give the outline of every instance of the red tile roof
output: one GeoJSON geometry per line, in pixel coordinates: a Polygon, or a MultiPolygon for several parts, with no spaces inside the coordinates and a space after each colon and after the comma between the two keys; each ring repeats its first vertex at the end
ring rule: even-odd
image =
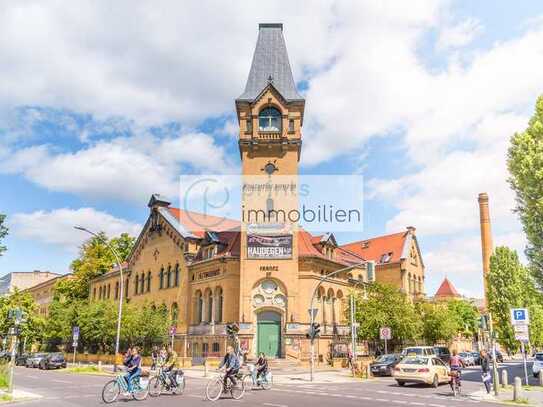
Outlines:
{"type": "Polygon", "coordinates": [[[240,226],[240,222],[236,220],[193,212],[179,209],[180,208],[167,207],[170,214],[176,218],[184,228],[192,234],[200,238],[204,237],[206,231],[210,231],[219,232],[224,231],[239,230],[240,226]]]}
{"type": "Polygon", "coordinates": [[[377,264],[381,263],[381,259],[384,254],[392,253],[390,260],[386,263],[395,263],[400,261],[405,242],[408,232],[402,232],[369,239],[346,244],[341,246],[342,248],[347,249],[359,256],[360,256],[367,260],[374,260],[377,264]]]}
{"type": "Polygon", "coordinates": [[[454,286],[448,279],[449,278],[445,278],[440,286],[436,292],[435,295],[436,298],[448,298],[459,297],[461,296],[458,292],[454,286]]]}

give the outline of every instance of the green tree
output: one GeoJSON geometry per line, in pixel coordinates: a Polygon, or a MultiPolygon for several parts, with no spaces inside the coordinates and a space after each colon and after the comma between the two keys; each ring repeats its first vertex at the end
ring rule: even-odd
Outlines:
{"type": "Polygon", "coordinates": [[[454,337],[459,333],[459,325],[456,317],[449,307],[447,303],[435,303],[423,302],[417,304],[417,309],[422,317],[423,325],[422,334],[427,344],[432,345],[441,342],[451,342],[454,337]]]}
{"type": "Polygon", "coordinates": [[[71,269],[75,278],[62,280],[57,286],[58,292],[68,299],[84,299],[88,298],[89,292],[90,281],[95,278],[102,275],[111,270],[116,263],[115,257],[110,249],[105,242],[107,242],[116,250],[122,261],[126,260],[135,242],[134,238],[125,233],[116,238],[109,240],[105,234],[101,232],[98,237],[94,236],[83,243],[80,249],[80,253],[79,257],[71,263],[71,269]]]}
{"type": "Polygon", "coordinates": [[[116,335],[117,317],[117,311],[116,304],[110,301],[97,301],[99,302],[82,303],[77,318],[77,324],[80,329],[81,342],[85,347],[93,352],[99,350],[103,352],[111,352],[114,348],[114,344],[116,335]]]}
{"type": "Polygon", "coordinates": [[[360,338],[367,339],[379,339],[379,328],[387,326],[391,328],[395,339],[403,340],[411,340],[419,337],[421,330],[421,324],[419,316],[416,314],[414,305],[410,302],[406,295],[392,285],[376,283],[369,286],[365,295],[361,293],[356,294],[356,308],[355,319],[360,324],[358,332],[360,338]]]}
{"type": "Polygon", "coordinates": [[[85,300],[72,300],[68,301],[64,298],[60,298],[59,294],[55,296],[49,307],[49,315],[45,324],[44,340],[47,350],[53,351],[57,350],[59,345],[68,345],[72,339],[72,327],[78,325],[78,316],[85,303],[85,300]]]}
{"type": "Polygon", "coordinates": [[[465,300],[454,299],[448,301],[447,304],[448,311],[455,322],[456,326],[456,333],[460,333],[465,337],[473,337],[478,331],[480,316],[476,306],[465,300]]]}
{"type": "Polygon", "coordinates": [[[21,309],[23,316],[23,321],[20,325],[20,337],[23,341],[26,339],[27,346],[36,341],[41,341],[43,333],[45,321],[39,313],[38,307],[33,298],[28,292],[23,292],[16,289],[7,296],[0,297],[0,332],[4,334],[7,333],[10,327],[14,326],[14,319],[8,317],[9,310],[21,309]]]}
{"type": "Polygon", "coordinates": [[[520,217],[528,242],[526,253],[531,265],[531,270],[539,285],[543,286],[543,95],[537,99],[534,114],[529,122],[528,128],[523,132],[514,134],[508,153],[508,168],[511,175],[509,182],[516,195],[516,210],[520,217]]]}
{"type": "MultiPolygon", "coordinates": [[[[509,350],[517,351],[519,344],[514,337],[514,332],[510,322],[510,309],[516,307],[526,307],[539,318],[541,311],[541,296],[536,289],[535,283],[527,268],[521,264],[515,251],[505,247],[497,247],[490,260],[490,271],[487,277],[487,293],[488,307],[492,315],[494,326],[498,334],[499,342],[506,346],[509,350]]],[[[531,334],[538,338],[543,334],[537,328],[542,324],[538,321],[532,328],[531,334]]]]}
{"type": "Polygon", "coordinates": [[[4,223],[6,218],[6,215],[2,214],[0,214],[0,256],[2,256],[2,253],[6,251],[7,247],[1,244],[3,240],[8,233],[8,229],[5,225],[4,223]]]}

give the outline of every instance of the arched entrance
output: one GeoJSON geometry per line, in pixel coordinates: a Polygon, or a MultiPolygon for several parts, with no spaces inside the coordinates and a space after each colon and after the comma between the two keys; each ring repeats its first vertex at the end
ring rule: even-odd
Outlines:
{"type": "Polygon", "coordinates": [[[281,347],[281,316],[278,312],[272,311],[263,311],[257,314],[257,349],[259,353],[262,352],[269,357],[276,358],[280,357],[281,347]]]}

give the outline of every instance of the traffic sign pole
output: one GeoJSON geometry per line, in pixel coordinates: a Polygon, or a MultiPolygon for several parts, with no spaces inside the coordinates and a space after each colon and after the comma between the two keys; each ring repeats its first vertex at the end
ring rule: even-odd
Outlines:
{"type": "Polygon", "coordinates": [[[521,351],[523,355],[524,372],[525,378],[525,384],[528,385],[528,380],[527,365],[525,347],[525,342],[523,341],[521,341],[521,351]]]}

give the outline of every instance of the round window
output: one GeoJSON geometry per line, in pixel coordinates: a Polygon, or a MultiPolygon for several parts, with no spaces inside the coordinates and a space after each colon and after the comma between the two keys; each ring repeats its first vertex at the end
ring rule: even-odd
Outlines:
{"type": "Polygon", "coordinates": [[[264,303],[265,299],[263,295],[258,294],[254,296],[254,302],[256,305],[260,305],[260,304],[264,303]]]}
{"type": "Polygon", "coordinates": [[[274,282],[270,280],[267,280],[262,283],[262,288],[264,291],[265,292],[269,294],[273,293],[277,288],[277,284],[274,282]]]}
{"type": "Polygon", "coordinates": [[[274,303],[280,306],[284,306],[286,302],[286,298],[282,295],[280,294],[274,297],[274,303]]]}

